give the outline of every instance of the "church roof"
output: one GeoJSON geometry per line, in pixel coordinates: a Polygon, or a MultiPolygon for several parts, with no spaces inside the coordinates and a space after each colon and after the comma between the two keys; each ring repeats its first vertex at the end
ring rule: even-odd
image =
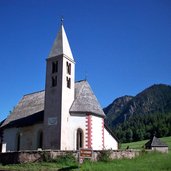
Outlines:
{"type": "Polygon", "coordinates": [[[17,105],[7,118],[2,125],[2,127],[6,125],[10,126],[14,126],[17,122],[17,126],[18,126],[18,122],[15,121],[22,121],[23,123],[23,118],[26,118],[30,120],[30,116],[37,114],[40,114],[44,109],[44,96],[45,92],[44,91],[40,91],[35,93],[24,95],[23,97],[19,102],[17,105]]]}
{"type": "Polygon", "coordinates": [[[76,90],[76,96],[74,101],[70,109],[70,113],[72,114],[73,113],[92,113],[96,115],[104,117],[105,115],[96,97],[91,89],[91,88],[89,84],[85,79],[84,81],[78,82],[77,82],[75,86],[76,90]]]}
{"type": "Polygon", "coordinates": [[[167,145],[158,138],[154,136],[153,138],[148,141],[145,145],[146,148],[155,147],[168,147],[168,145],[167,145]]]}
{"type": "Polygon", "coordinates": [[[0,128],[1,126],[4,122],[6,120],[4,120],[0,122],[0,128]]]}
{"type": "Polygon", "coordinates": [[[63,24],[62,24],[60,29],[54,42],[52,48],[48,57],[49,58],[61,55],[63,55],[63,54],[67,56],[69,59],[74,60],[71,50],[68,40],[63,24]]]}
{"type": "MultiPolygon", "coordinates": [[[[44,103],[45,91],[40,91],[30,94],[24,95],[23,97],[1,126],[1,127],[8,126],[12,127],[15,126],[24,126],[33,124],[37,122],[43,121],[44,109],[44,103]]],[[[104,117],[105,115],[96,97],[93,93],[90,86],[87,81],[80,81],[75,83],[75,99],[70,109],[70,113],[90,113],[95,115],[102,116],[104,117]]]]}

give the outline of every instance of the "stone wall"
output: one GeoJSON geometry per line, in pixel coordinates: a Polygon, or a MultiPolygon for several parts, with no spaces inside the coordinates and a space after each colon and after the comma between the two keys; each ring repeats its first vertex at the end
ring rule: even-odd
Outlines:
{"type": "MultiPolygon", "coordinates": [[[[139,156],[140,152],[139,150],[116,150],[118,151],[114,150],[116,151],[111,151],[110,153],[110,157],[112,160],[117,159],[121,159],[126,158],[131,159],[137,156],[139,156]]],[[[102,151],[94,151],[93,154],[93,159],[91,160],[96,161],[98,160],[98,156],[100,155],[102,151]]]]}
{"type": "MultiPolygon", "coordinates": [[[[30,163],[43,161],[46,157],[53,159],[59,156],[64,155],[68,153],[72,153],[76,158],[77,160],[79,156],[79,151],[24,151],[22,152],[14,152],[0,153],[0,163],[5,164],[9,164],[26,163],[30,163]]],[[[111,156],[110,154],[111,159],[117,159],[128,158],[130,159],[135,157],[139,155],[140,153],[140,151],[132,150],[128,150],[124,151],[118,150],[120,151],[111,151],[111,156]]],[[[93,156],[92,160],[95,161],[99,160],[98,159],[98,157],[101,152],[102,151],[93,151],[93,156]]]]}

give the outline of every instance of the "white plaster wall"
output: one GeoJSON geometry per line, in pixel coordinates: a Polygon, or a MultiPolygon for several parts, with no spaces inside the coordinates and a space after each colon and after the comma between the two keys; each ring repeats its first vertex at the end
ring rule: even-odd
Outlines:
{"type": "Polygon", "coordinates": [[[68,150],[72,147],[70,147],[70,142],[68,140],[69,135],[70,137],[68,130],[70,129],[69,124],[69,119],[70,117],[69,110],[74,100],[75,82],[75,63],[71,60],[68,59],[64,57],[63,60],[63,67],[62,84],[62,100],[61,117],[61,150],[68,150]],[[67,64],[66,66],[67,60],[70,64],[71,62],[71,74],[70,76],[67,72],[67,64]],[[67,86],[67,82],[66,78],[68,77],[71,78],[71,88],[68,88],[67,86]]]}
{"type": "Polygon", "coordinates": [[[6,151],[16,151],[17,149],[17,136],[19,132],[20,134],[20,150],[37,150],[37,137],[38,131],[43,129],[43,124],[41,123],[42,124],[37,124],[30,126],[19,128],[8,128],[4,130],[3,136],[3,143],[6,143],[6,151]]]}
{"type": "Polygon", "coordinates": [[[6,151],[16,151],[16,135],[18,131],[18,128],[7,128],[9,129],[5,129],[3,133],[3,143],[6,143],[6,151]]]}
{"type": "Polygon", "coordinates": [[[168,147],[152,147],[152,150],[161,152],[166,153],[168,153],[168,147]]]}
{"type": "Polygon", "coordinates": [[[103,119],[99,117],[95,116],[92,116],[92,146],[93,150],[102,150],[103,148],[103,130],[102,132],[103,126],[103,119]]]}
{"type": "Polygon", "coordinates": [[[44,135],[43,142],[43,148],[46,149],[51,149],[56,150],[56,149],[60,150],[61,128],[61,103],[62,81],[62,73],[63,73],[62,69],[63,69],[62,65],[63,59],[63,55],[60,56],[51,58],[48,58],[46,66],[46,80],[45,93],[44,120],[44,130],[43,130],[45,137],[44,135]],[[58,72],[54,73],[52,73],[52,62],[56,62],[54,61],[58,61],[58,72]],[[57,76],[57,86],[52,87],[52,77],[53,75],[57,76]],[[54,120],[53,124],[49,122],[52,120],[54,120]],[[49,133],[50,131],[50,135],[49,133]]]}
{"type": "Polygon", "coordinates": [[[68,136],[66,140],[68,143],[68,149],[66,150],[76,150],[76,141],[77,129],[79,128],[83,130],[83,140],[84,138],[83,145],[85,149],[86,134],[85,136],[86,132],[86,125],[85,127],[86,123],[85,125],[86,121],[86,115],[78,114],[76,115],[78,116],[71,116],[70,115],[68,124],[69,128],[67,131],[68,131],[68,136]]]}
{"type": "Polygon", "coordinates": [[[104,128],[104,149],[107,149],[118,150],[118,143],[108,131],[104,128]]]}

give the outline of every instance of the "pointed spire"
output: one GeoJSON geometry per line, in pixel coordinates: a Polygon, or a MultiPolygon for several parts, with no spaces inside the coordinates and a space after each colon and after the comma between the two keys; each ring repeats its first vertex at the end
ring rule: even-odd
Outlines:
{"type": "Polygon", "coordinates": [[[53,56],[63,55],[63,54],[65,55],[72,60],[74,60],[70,47],[65,31],[63,24],[63,17],[61,20],[61,27],[58,33],[53,45],[49,55],[48,58],[55,57],[53,56]]]}

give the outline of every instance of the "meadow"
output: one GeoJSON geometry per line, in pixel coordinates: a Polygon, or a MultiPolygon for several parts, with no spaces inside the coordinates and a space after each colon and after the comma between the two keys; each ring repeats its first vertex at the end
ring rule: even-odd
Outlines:
{"type": "MultiPolygon", "coordinates": [[[[133,159],[120,159],[104,162],[101,161],[97,162],[86,161],[80,166],[71,158],[64,158],[60,160],[53,162],[45,162],[28,164],[24,164],[8,165],[4,166],[0,165],[0,170],[15,170],[20,171],[18,170],[31,171],[58,171],[56,170],[63,171],[67,170],[80,171],[105,171],[103,170],[112,171],[164,171],[171,171],[171,137],[165,137],[160,139],[169,145],[169,152],[168,154],[164,154],[156,152],[152,152],[148,153],[146,152],[142,152],[140,156],[133,159]]],[[[121,148],[124,149],[128,146],[133,149],[141,149],[141,147],[148,141],[142,141],[138,142],[122,144],[121,148]]]]}
{"type": "MultiPolygon", "coordinates": [[[[145,140],[136,142],[128,143],[121,144],[121,149],[126,149],[129,145],[129,149],[141,149],[143,146],[148,140],[145,140]]],[[[171,136],[169,137],[164,137],[159,139],[164,142],[168,145],[170,150],[171,150],[171,136]]]]}

